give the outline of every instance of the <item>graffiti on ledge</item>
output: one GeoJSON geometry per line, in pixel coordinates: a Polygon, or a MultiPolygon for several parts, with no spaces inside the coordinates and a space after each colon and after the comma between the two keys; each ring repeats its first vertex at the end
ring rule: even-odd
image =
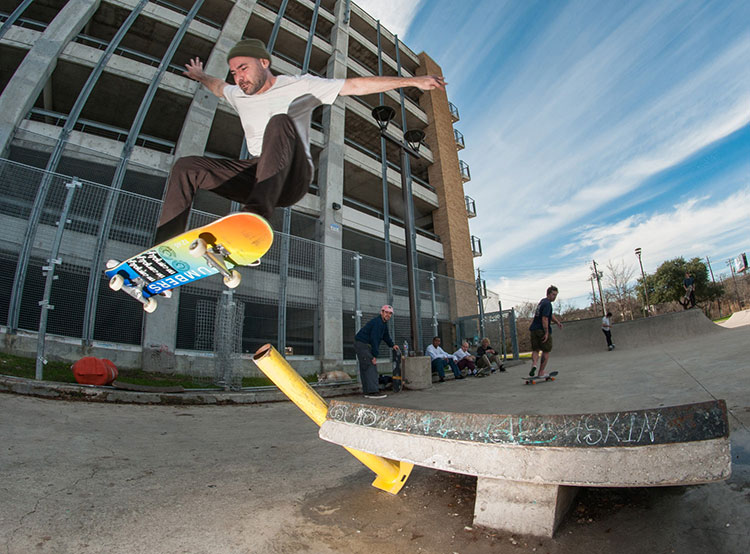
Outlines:
{"type": "Polygon", "coordinates": [[[706,440],[728,436],[726,408],[724,401],[715,401],[673,407],[595,414],[559,415],[515,415],[469,414],[371,406],[338,401],[332,401],[327,417],[332,420],[371,428],[437,438],[492,444],[581,447],[637,446],[706,440]]]}

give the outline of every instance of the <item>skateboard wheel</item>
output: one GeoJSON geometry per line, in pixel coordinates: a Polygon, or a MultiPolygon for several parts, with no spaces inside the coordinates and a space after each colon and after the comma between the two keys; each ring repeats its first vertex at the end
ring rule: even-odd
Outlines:
{"type": "Polygon", "coordinates": [[[189,246],[189,252],[192,256],[199,257],[203,256],[207,250],[207,246],[206,241],[200,238],[196,238],[189,246]]]}
{"type": "Polygon", "coordinates": [[[117,291],[121,289],[124,284],[124,278],[121,274],[116,274],[111,278],[109,282],[109,286],[112,290],[117,291]]]}
{"type": "Polygon", "coordinates": [[[231,289],[235,288],[240,285],[241,279],[241,274],[236,270],[231,270],[231,277],[224,277],[224,283],[227,287],[231,289]]]}
{"type": "Polygon", "coordinates": [[[144,305],[143,309],[148,313],[152,313],[156,310],[157,306],[157,302],[155,298],[150,296],[144,305]]]}
{"type": "Polygon", "coordinates": [[[105,268],[109,270],[110,269],[117,267],[120,263],[118,260],[110,259],[105,264],[105,268]]]}

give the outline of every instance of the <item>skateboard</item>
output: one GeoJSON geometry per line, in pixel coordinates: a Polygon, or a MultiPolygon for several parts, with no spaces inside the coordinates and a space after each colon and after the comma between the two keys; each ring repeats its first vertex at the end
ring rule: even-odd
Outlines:
{"type": "Polygon", "coordinates": [[[394,393],[401,391],[403,381],[402,378],[401,362],[402,356],[400,350],[393,350],[392,357],[393,362],[392,377],[392,389],[394,393]]]}
{"type": "Polygon", "coordinates": [[[105,275],[110,279],[109,285],[112,290],[122,290],[142,303],[145,311],[151,314],[157,307],[156,295],[170,297],[172,289],[220,273],[227,288],[235,288],[241,283],[241,275],[235,266],[255,266],[260,263],[260,259],[271,247],[273,240],[273,230],[265,219],[255,214],[247,213],[234,213],[201,227],[190,230],[153,247],[124,261],[110,260],[106,263],[105,275]]]}
{"type": "Polygon", "coordinates": [[[554,371],[540,377],[536,376],[532,377],[533,376],[523,376],[522,379],[524,379],[526,385],[549,381],[554,381],[555,377],[558,373],[558,371],[554,371]]]}

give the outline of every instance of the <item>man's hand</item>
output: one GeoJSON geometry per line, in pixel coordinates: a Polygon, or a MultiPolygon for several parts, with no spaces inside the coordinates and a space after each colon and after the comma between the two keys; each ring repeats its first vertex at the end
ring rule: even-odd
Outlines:
{"type": "Polygon", "coordinates": [[[549,337],[549,333],[547,332],[546,331],[543,337],[542,342],[547,342],[547,341],[549,337]]]}
{"type": "Polygon", "coordinates": [[[373,357],[371,361],[372,365],[377,365],[377,358],[375,357],[373,357]]]}
{"type": "Polygon", "coordinates": [[[198,57],[191,59],[189,63],[185,64],[186,70],[182,74],[194,80],[201,82],[201,79],[207,75],[204,70],[204,66],[198,57]]]}
{"type": "Polygon", "coordinates": [[[224,80],[213,77],[206,73],[202,62],[197,57],[190,60],[189,64],[185,64],[186,70],[183,74],[191,79],[199,82],[219,98],[223,97],[223,93],[224,87],[228,85],[224,80]]]}
{"type": "Polygon", "coordinates": [[[428,90],[439,89],[444,90],[447,84],[442,76],[436,75],[430,75],[426,76],[421,76],[410,78],[410,85],[423,90],[428,90]]]}

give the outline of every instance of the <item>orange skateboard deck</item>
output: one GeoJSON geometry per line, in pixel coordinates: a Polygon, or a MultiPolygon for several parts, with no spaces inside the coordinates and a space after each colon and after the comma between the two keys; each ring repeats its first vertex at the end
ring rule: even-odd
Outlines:
{"type": "Polygon", "coordinates": [[[157,306],[155,295],[171,296],[171,290],[178,287],[212,275],[221,274],[227,287],[234,288],[240,284],[241,274],[234,267],[258,265],[262,256],[270,249],[273,241],[273,231],[269,223],[259,215],[248,213],[234,213],[203,226],[186,232],[159,244],[122,262],[108,260],[104,274],[110,279],[110,289],[124,291],[143,303],[145,312],[153,312],[157,306]]]}

